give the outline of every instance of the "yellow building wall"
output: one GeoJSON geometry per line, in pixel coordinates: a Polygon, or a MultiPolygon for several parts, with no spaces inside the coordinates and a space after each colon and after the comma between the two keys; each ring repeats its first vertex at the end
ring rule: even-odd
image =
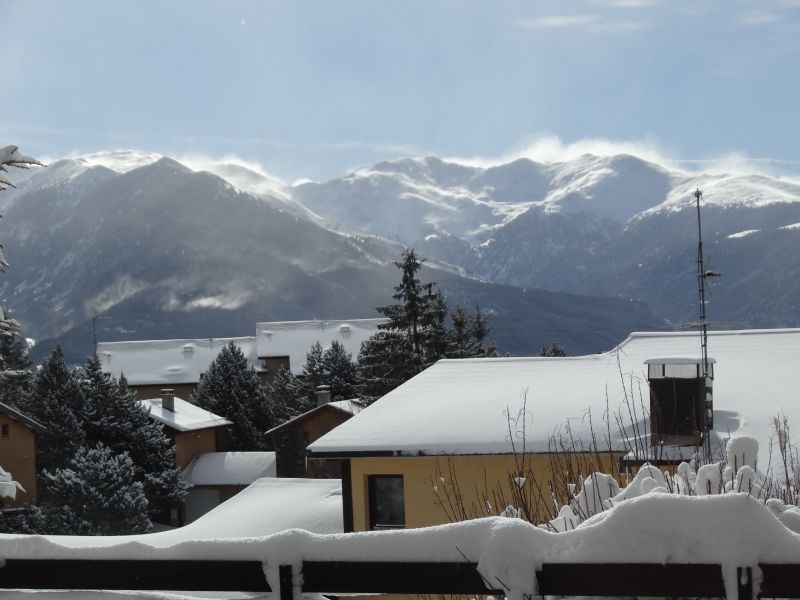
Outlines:
{"type": "MultiPolygon", "coordinates": [[[[583,479],[595,470],[616,475],[619,454],[572,454],[567,458],[547,454],[528,455],[521,464],[511,455],[486,456],[351,458],[353,525],[355,531],[369,530],[368,475],[403,475],[404,483],[405,521],[407,528],[424,527],[473,518],[496,515],[509,505],[523,508],[538,521],[540,517],[552,518],[553,503],[550,489],[566,490],[566,483],[576,483],[579,489],[583,479]],[[521,472],[526,481],[521,486],[514,480],[521,472]]],[[[559,494],[562,504],[566,499],[566,494],[559,494]]]]}

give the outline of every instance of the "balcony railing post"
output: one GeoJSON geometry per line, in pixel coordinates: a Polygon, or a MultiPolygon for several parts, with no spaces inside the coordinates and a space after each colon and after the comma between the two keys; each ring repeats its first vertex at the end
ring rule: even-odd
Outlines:
{"type": "Polygon", "coordinates": [[[753,592],[752,569],[751,567],[737,567],[738,600],[753,600],[753,592]]]}
{"type": "Polygon", "coordinates": [[[294,600],[293,569],[291,565],[279,565],[279,592],[280,600],[294,600]]]}

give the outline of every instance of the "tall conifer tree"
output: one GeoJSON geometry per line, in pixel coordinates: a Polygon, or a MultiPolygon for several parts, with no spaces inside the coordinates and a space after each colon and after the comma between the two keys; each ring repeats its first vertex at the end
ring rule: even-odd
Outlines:
{"type": "Polygon", "coordinates": [[[246,358],[240,349],[231,341],[220,352],[211,364],[192,395],[193,401],[200,406],[233,422],[225,431],[225,438],[222,444],[226,450],[237,450],[246,451],[261,450],[265,448],[264,432],[271,428],[270,412],[266,400],[265,390],[252,367],[248,367],[246,358]]]}

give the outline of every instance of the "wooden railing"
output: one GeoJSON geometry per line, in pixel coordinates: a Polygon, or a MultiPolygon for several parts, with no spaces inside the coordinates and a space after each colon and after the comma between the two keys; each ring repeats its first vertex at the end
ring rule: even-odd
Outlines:
{"type": "MultiPolygon", "coordinates": [[[[271,591],[265,577],[262,563],[257,561],[193,560],[114,560],[8,559],[0,570],[0,589],[87,590],[91,589],[120,590],[229,591],[258,592],[271,591]]],[[[335,594],[391,593],[398,594],[505,594],[508,585],[501,581],[484,581],[474,564],[466,562],[330,562],[305,561],[302,567],[302,577],[296,577],[291,565],[279,565],[280,600],[294,600],[294,581],[302,582],[298,588],[301,592],[335,594]]],[[[536,574],[538,595],[577,596],[610,596],[725,597],[721,565],[715,564],[590,563],[567,564],[544,564],[536,574]]],[[[763,576],[759,597],[800,598],[800,564],[760,564],[763,576]]],[[[751,600],[754,596],[752,568],[741,566],[738,570],[738,600],[751,600]]]]}

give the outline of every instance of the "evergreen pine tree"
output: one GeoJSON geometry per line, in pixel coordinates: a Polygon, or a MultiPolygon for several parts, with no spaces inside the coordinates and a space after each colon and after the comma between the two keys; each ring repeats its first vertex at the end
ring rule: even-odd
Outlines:
{"type": "Polygon", "coordinates": [[[330,386],[331,400],[343,400],[358,397],[358,378],[357,367],[352,358],[352,354],[347,352],[343,344],[337,340],[333,340],[330,347],[325,350],[322,359],[322,384],[330,386]]]}
{"type": "Polygon", "coordinates": [[[389,319],[389,323],[380,325],[380,331],[362,344],[358,359],[361,382],[361,396],[367,401],[382,396],[423,370],[447,354],[450,341],[446,325],[447,303],[440,291],[436,290],[433,283],[422,284],[417,276],[424,262],[416,256],[413,248],[405,251],[395,264],[402,272],[400,284],[394,288],[393,297],[398,304],[377,307],[378,311],[389,319]]]}
{"type": "Polygon", "coordinates": [[[271,421],[271,427],[275,427],[292,418],[309,410],[317,404],[309,400],[307,386],[296,377],[289,369],[281,368],[270,383],[266,387],[267,404],[269,408],[271,421]]]}
{"type": "Polygon", "coordinates": [[[545,357],[563,357],[567,356],[566,348],[565,350],[558,342],[554,342],[548,347],[543,344],[541,348],[538,356],[545,357]]]}
{"type": "Polygon", "coordinates": [[[28,344],[15,331],[7,335],[0,335],[0,402],[21,408],[24,401],[24,395],[29,391],[32,378],[32,362],[28,354],[28,344]]]}
{"type": "Polygon", "coordinates": [[[76,376],[66,365],[60,346],[56,346],[49,358],[44,361],[34,377],[30,393],[26,395],[23,401],[23,409],[35,420],[45,426],[46,430],[37,436],[37,467],[52,470],[65,466],[84,443],[84,425],[87,415],[87,408],[82,391],[76,376]]]}
{"type": "Polygon", "coordinates": [[[317,403],[315,392],[319,386],[324,384],[323,359],[323,349],[321,343],[318,341],[314,343],[306,354],[306,360],[301,377],[303,392],[305,396],[304,401],[298,398],[293,408],[297,414],[301,414],[315,407],[317,403]]]}
{"type": "Polygon", "coordinates": [[[221,351],[211,364],[192,395],[192,401],[202,407],[231,421],[233,424],[226,429],[222,446],[227,450],[237,450],[246,451],[261,450],[265,448],[264,432],[271,428],[270,410],[267,404],[265,390],[252,367],[248,367],[246,359],[242,351],[231,341],[221,351]]]}
{"type": "Polygon", "coordinates": [[[40,506],[34,508],[26,521],[28,531],[32,533],[74,535],[116,535],[145,533],[151,526],[147,513],[148,505],[142,482],[136,480],[136,468],[128,453],[117,453],[100,444],[94,448],[80,447],[66,468],[58,468],[51,472],[47,470],[42,472],[40,491],[40,506]]]}
{"type": "Polygon", "coordinates": [[[451,315],[452,326],[448,333],[447,358],[496,357],[496,346],[494,342],[486,344],[486,338],[489,332],[488,322],[478,306],[475,313],[471,315],[460,305],[451,315]]]}
{"type": "Polygon", "coordinates": [[[360,389],[360,395],[364,402],[369,403],[384,395],[401,384],[417,372],[411,362],[412,349],[408,339],[404,333],[396,331],[379,331],[362,343],[358,357],[360,389]]]}
{"type": "Polygon", "coordinates": [[[127,453],[134,465],[136,480],[142,482],[151,517],[172,508],[178,508],[186,496],[186,485],[180,476],[180,471],[175,465],[175,450],[160,424],[149,417],[136,400],[134,395],[129,389],[124,375],[118,380],[103,372],[98,358],[93,354],[85,364],[82,388],[88,404],[92,409],[85,424],[86,444],[90,446],[100,443],[118,454],[127,453]]]}

